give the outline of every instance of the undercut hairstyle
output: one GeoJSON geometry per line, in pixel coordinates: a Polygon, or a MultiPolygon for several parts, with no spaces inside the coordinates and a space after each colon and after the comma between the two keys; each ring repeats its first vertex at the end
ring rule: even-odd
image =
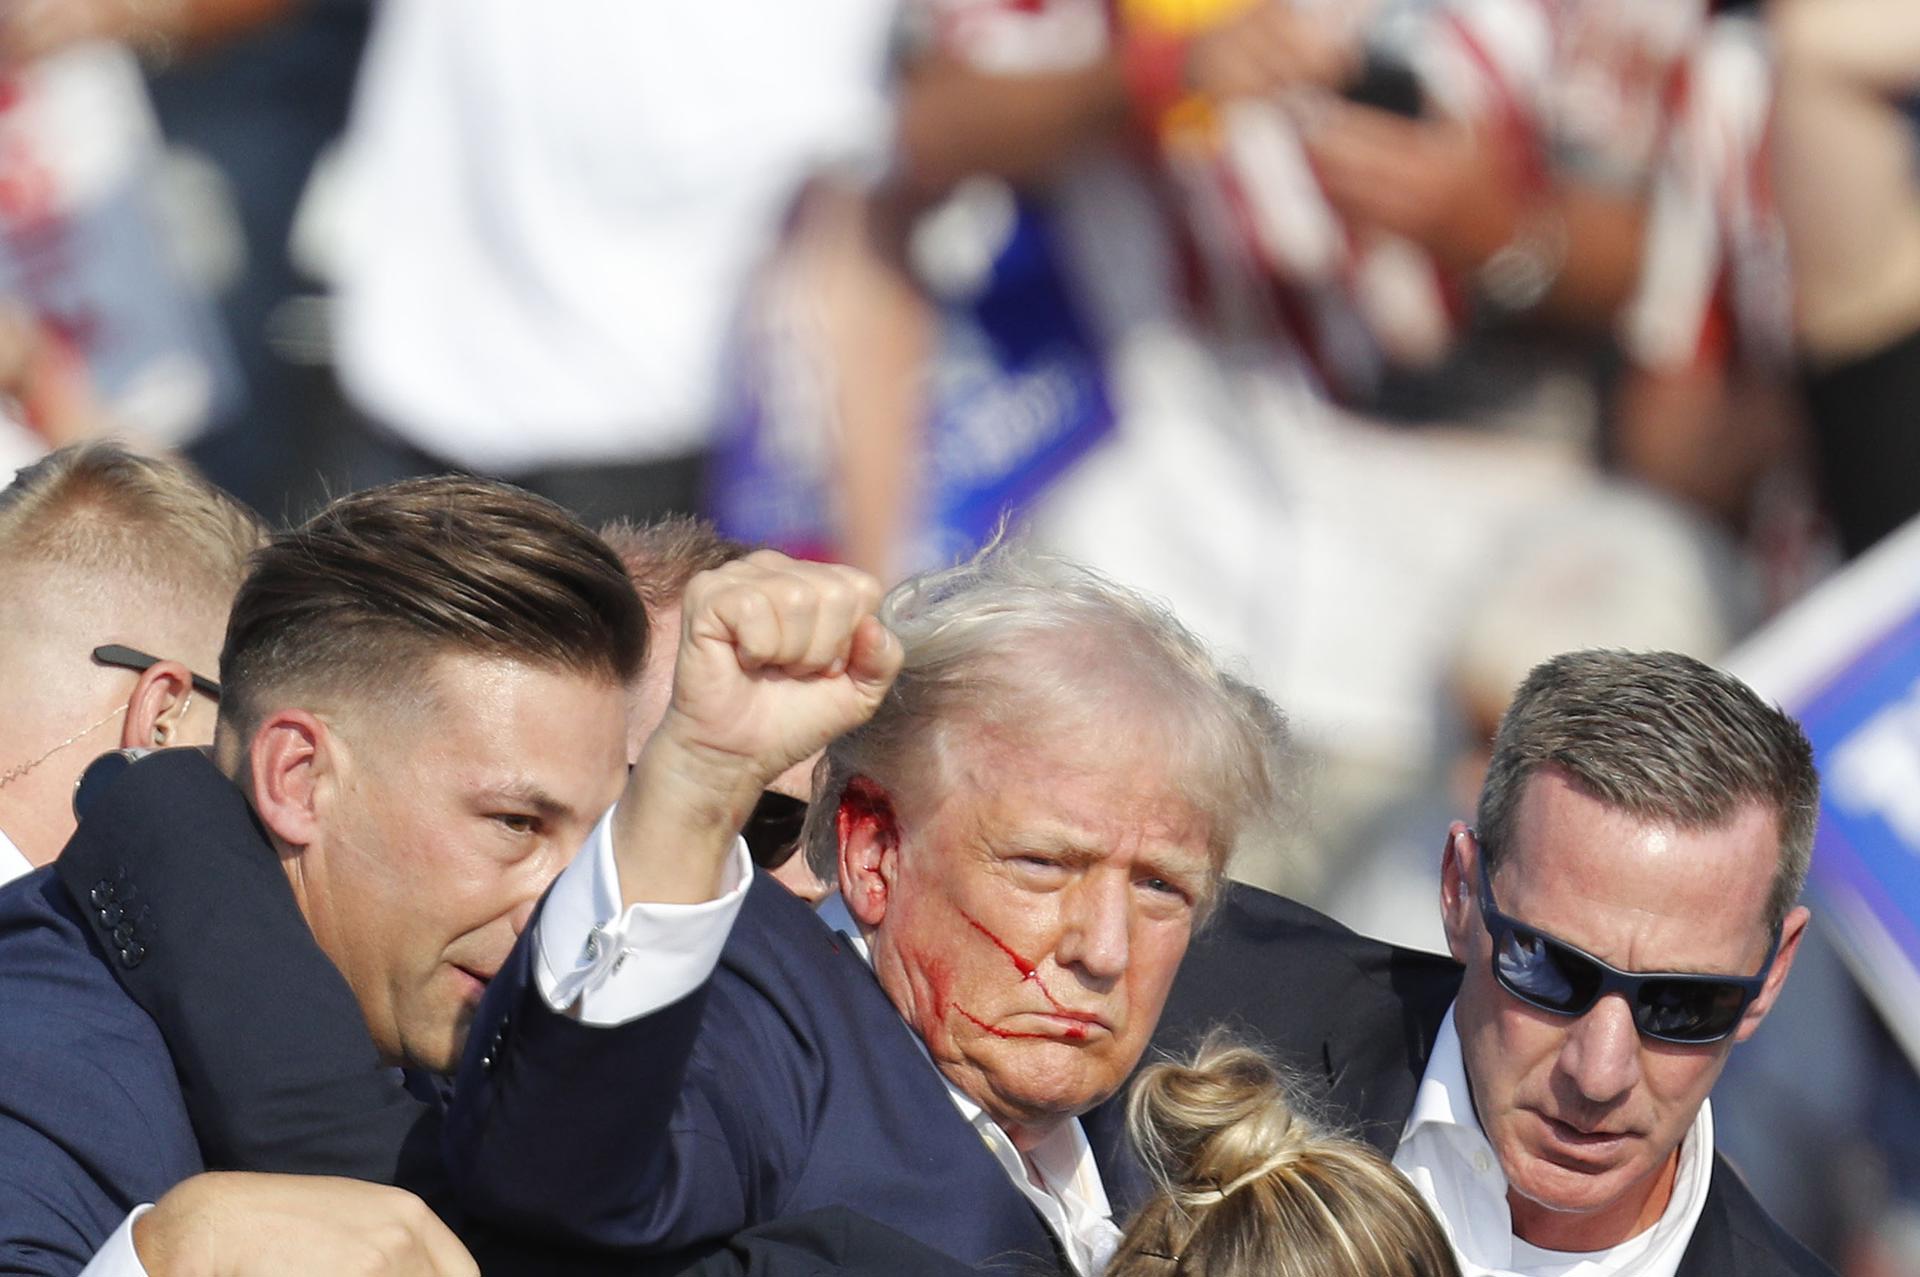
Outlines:
{"type": "Polygon", "coordinates": [[[265,541],[266,528],[250,510],[181,463],[143,455],[114,442],[97,441],[63,447],[21,470],[0,495],[0,576],[42,570],[129,583],[163,595],[176,607],[214,607],[216,625],[246,572],[249,555],[265,541]]]}
{"type": "Polygon", "coordinates": [[[1379,1152],[1358,1141],[1327,1133],[1301,1112],[1288,1082],[1267,1056],[1215,1033],[1187,1061],[1151,1063],[1134,1080],[1127,1103],[1128,1130],[1158,1189],[1135,1216],[1106,1271],[1109,1277],[1458,1277],[1459,1270],[1444,1231],[1413,1186],[1379,1152]]]}
{"type": "Polygon", "coordinates": [[[1477,829],[1490,876],[1511,852],[1512,833],[1527,781],[1543,768],[1557,768],[1590,797],[1642,820],[1698,831],[1724,826],[1751,803],[1774,814],[1779,848],[1764,922],[1777,929],[1799,897],[1807,877],[1818,810],[1818,779],[1810,743],[1794,719],[1760,699],[1744,682],[1696,659],[1673,652],[1634,652],[1596,649],[1563,654],[1536,666],[1519,688],[1498,729],[1478,808],[1477,829]]]}
{"type": "Polygon", "coordinates": [[[864,777],[898,801],[932,802],[961,784],[958,753],[986,742],[1013,746],[1045,761],[1052,740],[1100,741],[1117,755],[1165,760],[1164,783],[1210,821],[1215,879],[1241,844],[1276,841],[1287,763],[1285,719],[1264,695],[1223,671],[1210,653],[1169,611],[1082,565],[1001,542],[958,566],[913,577],[891,591],[878,614],[904,646],[904,666],[872,719],[828,745],[817,772],[804,836],[810,866],[825,882],[837,880],[837,810],[850,782],[864,777]]]}
{"type": "Polygon", "coordinates": [[[745,557],[754,547],[722,535],[710,521],[689,515],[672,515],[643,525],[620,519],[603,526],[599,533],[620,559],[649,616],[678,607],[693,576],[745,557]]]}
{"type": "Polygon", "coordinates": [[[262,550],[235,601],[221,659],[221,730],[249,736],[278,697],[346,693],[387,700],[421,684],[426,666],[443,654],[501,658],[626,685],[645,660],[646,624],[642,607],[614,551],[560,506],[510,485],[473,477],[440,475],[373,488],[334,500],[302,526],[277,536],[262,550]]]}

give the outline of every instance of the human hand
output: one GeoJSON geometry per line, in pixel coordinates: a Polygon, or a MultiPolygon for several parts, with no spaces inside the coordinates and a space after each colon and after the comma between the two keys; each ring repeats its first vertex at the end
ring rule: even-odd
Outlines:
{"type": "Polygon", "coordinates": [[[452,1233],[416,1196],[396,1188],[342,1178],[296,1175],[214,1172],[194,1176],[175,1187],[133,1225],[136,1255],[150,1277],[437,1277],[477,1277],[479,1267],[452,1233]]]}
{"type": "Polygon", "coordinates": [[[1516,234],[1523,203],[1515,171],[1486,135],[1455,121],[1408,118],[1375,108],[1332,100],[1316,110],[1302,136],[1325,197],[1337,213],[1362,226],[1402,236],[1427,249],[1444,265],[1458,271],[1474,271],[1516,234]]]}
{"type": "Polygon", "coordinates": [[[1325,14],[1306,13],[1284,0],[1263,0],[1229,20],[1194,34],[1187,49],[1186,78],[1191,89],[1216,101],[1249,96],[1271,96],[1285,89],[1309,85],[1332,88],[1344,82],[1360,56],[1353,40],[1333,24],[1325,14]]]}
{"type": "Polygon", "coordinates": [[[671,697],[664,719],[642,751],[618,811],[614,833],[623,891],[630,900],[695,901],[712,898],[726,850],[764,788],[776,778],[873,714],[902,665],[900,642],[874,617],[882,592],[874,578],[846,566],[798,562],[768,550],[695,577],[684,596],[682,630],[671,697]]]}

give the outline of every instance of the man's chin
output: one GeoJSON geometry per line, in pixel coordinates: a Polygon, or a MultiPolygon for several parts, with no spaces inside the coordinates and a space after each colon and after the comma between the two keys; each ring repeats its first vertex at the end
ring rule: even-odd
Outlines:
{"type": "Polygon", "coordinates": [[[1636,1173],[1636,1163],[1629,1157],[1602,1163],[1568,1156],[1565,1150],[1551,1147],[1528,1149],[1508,1177],[1511,1191],[1546,1211],[1571,1216],[1593,1215],[1618,1205],[1645,1176],[1636,1173]]]}
{"type": "Polygon", "coordinates": [[[982,1103],[1004,1127],[1010,1124],[1051,1128],[1096,1106],[1116,1089],[1118,1083],[1110,1083],[1103,1070],[1097,1078],[1087,1070],[1071,1068],[1072,1061],[1056,1062],[1053,1058],[1061,1049],[1050,1044],[1024,1044],[1031,1055],[1021,1063],[1027,1067],[993,1071],[989,1075],[993,1103],[982,1103]]]}

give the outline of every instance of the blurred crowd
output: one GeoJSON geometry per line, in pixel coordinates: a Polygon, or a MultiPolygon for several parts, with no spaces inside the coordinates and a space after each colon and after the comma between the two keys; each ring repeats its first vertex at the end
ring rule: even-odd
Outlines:
{"type": "MultiPolygon", "coordinates": [[[[1307,825],[1240,876],[1321,905],[1362,932],[1437,949],[1438,829],[1471,807],[1507,696],[1537,660],[1579,646],[1667,648],[1714,660],[1920,507],[1920,4],[1889,0],[825,0],[639,5],[627,0],[7,0],[0,8],[0,474],[63,442],[109,433],[182,454],[272,522],[298,519],[327,494],[450,468],[511,479],[597,522],[699,511],[739,540],[856,564],[889,583],[977,547],[1004,523],[1161,599],[1291,714],[1308,766],[1307,825]]],[[[1816,933],[1797,984],[1804,1030],[1844,1046],[1812,1070],[1787,1032],[1728,1072],[1724,1141],[1739,1146],[1741,1086],[1756,1113],[1803,1112],[1806,1134],[1753,1178],[1772,1209],[1850,1274],[1920,1267],[1920,1085],[1816,933]]]]}

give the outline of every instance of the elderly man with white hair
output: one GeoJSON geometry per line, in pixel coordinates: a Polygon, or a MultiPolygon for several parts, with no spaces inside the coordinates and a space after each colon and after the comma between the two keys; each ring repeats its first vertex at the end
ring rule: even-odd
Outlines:
{"type": "Polygon", "coordinates": [[[523,943],[483,1003],[450,1118],[451,1168],[470,1209],[530,1235],[660,1258],[700,1255],[743,1227],[844,1203],[966,1263],[1013,1262],[1023,1271],[1099,1272],[1119,1235],[1078,1116],[1122,1086],[1146,1046],[1188,941],[1216,895],[1228,853],[1272,818],[1278,714],[1234,680],[1164,611],[1069,563],[1006,547],[899,587],[878,615],[904,647],[904,667],[870,720],[829,745],[809,820],[809,850],[837,881],[851,931],[837,932],[751,866],[729,836],[767,781],[815,748],[810,690],[824,703],[873,637],[802,657],[729,600],[780,592],[759,555],[699,579],[688,594],[675,697],[630,786],[661,813],[663,793],[686,793],[683,828],[623,829],[620,811],[547,899],[539,943],[523,943]],[[755,682],[758,662],[816,670],[821,689],[793,677],[755,682]]]}

